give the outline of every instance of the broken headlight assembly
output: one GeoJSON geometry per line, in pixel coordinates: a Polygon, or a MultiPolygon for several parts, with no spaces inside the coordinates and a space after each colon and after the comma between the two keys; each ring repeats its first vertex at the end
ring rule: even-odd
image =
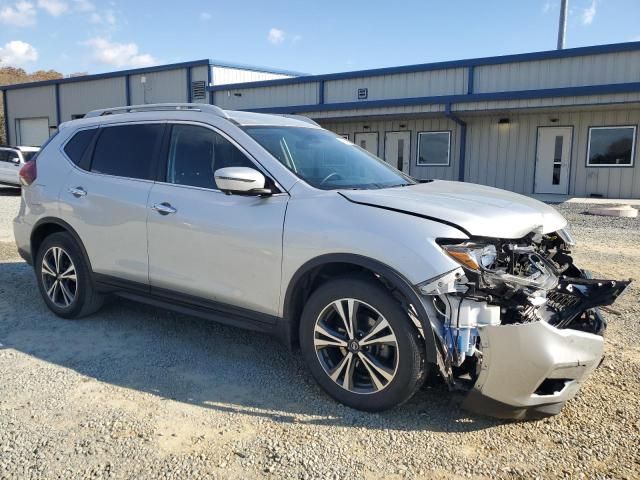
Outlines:
{"type": "Polygon", "coordinates": [[[521,239],[475,239],[464,242],[442,239],[438,242],[443,251],[458,263],[461,267],[417,286],[421,293],[431,297],[435,313],[442,326],[440,334],[453,365],[461,365],[467,358],[478,354],[478,329],[485,325],[505,325],[544,321],[557,328],[569,328],[602,335],[607,325],[597,307],[611,305],[627,286],[630,281],[598,280],[590,279],[590,274],[576,267],[570,254],[570,247],[575,244],[570,229],[565,229],[549,234],[532,233],[521,239]]]}

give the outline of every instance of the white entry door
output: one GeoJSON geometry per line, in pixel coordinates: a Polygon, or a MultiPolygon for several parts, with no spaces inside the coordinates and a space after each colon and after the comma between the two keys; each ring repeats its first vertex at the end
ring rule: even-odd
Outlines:
{"type": "Polygon", "coordinates": [[[360,133],[356,133],[355,136],[354,143],[376,156],[378,155],[378,132],[362,132],[360,133]]]}
{"type": "Polygon", "coordinates": [[[568,194],[570,161],[573,127],[540,127],[538,133],[536,159],[535,193],[556,194],[568,194]]]}
{"type": "Polygon", "coordinates": [[[50,137],[49,128],[49,120],[46,116],[41,118],[37,118],[19,119],[17,122],[17,144],[21,146],[34,146],[39,147],[50,137]]]}
{"type": "Polygon", "coordinates": [[[384,159],[385,161],[404,173],[409,174],[410,160],[410,155],[411,133],[408,131],[402,131],[398,132],[385,132],[385,148],[384,159]]]}

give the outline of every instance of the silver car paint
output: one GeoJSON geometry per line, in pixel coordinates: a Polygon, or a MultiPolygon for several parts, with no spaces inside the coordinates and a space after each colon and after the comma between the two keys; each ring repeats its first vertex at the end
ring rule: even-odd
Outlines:
{"type": "Polygon", "coordinates": [[[446,220],[462,227],[473,235],[509,239],[521,238],[535,229],[541,233],[554,232],[564,227],[568,222],[552,207],[529,197],[491,187],[474,184],[439,180],[404,188],[394,189],[352,191],[344,192],[346,196],[354,201],[391,208],[446,220]]]}
{"type": "Polygon", "coordinates": [[[603,354],[604,341],[601,336],[569,329],[557,329],[545,322],[540,321],[526,324],[481,327],[479,330],[482,344],[483,366],[474,387],[484,395],[500,402],[519,407],[528,407],[554,403],[564,402],[575,395],[586,377],[597,367],[603,354]],[[533,393],[545,378],[570,379],[563,390],[551,395],[537,395],[533,393]]]}

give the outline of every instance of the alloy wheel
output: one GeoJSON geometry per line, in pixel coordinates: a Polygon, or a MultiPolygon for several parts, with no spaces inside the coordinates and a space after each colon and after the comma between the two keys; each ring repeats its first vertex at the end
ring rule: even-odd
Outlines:
{"type": "Polygon", "coordinates": [[[46,294],[52,303],[61,308],[68,308],[75,300],[77,293],[77,277],[75,265],[68,254],[61,247],[53,246],[46,251],[42,259],[41,274],[42,280],[46,294]]]}
{"type": "Polygon", "coordinates": [[[396,335],[386,318],[370,305],[354,298],[344,298],[332,302],[324,308],[316,320],[314,331],[314,345],[318,359],[326,374],[337,384],[352,393],[363,394],[376,393],[386,388],[395,377],[399,361],[399,353],[396,335]]]}

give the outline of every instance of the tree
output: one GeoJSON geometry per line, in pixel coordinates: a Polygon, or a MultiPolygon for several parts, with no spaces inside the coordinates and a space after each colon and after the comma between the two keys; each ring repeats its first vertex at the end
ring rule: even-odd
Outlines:
{"type": "MultiPolygon", "coordinates": [[[[54,70],[39,70],[32,73],[28,73],[24,70],[25,69],[7,66],[5,67],[0,67],[0,85],[8,85],[12,84],[25,83],[63,78],[62,74],[54,70]]],[[[0,143],[7,143],[5,128],[3,97],[0,100],[0,143]]]]}

